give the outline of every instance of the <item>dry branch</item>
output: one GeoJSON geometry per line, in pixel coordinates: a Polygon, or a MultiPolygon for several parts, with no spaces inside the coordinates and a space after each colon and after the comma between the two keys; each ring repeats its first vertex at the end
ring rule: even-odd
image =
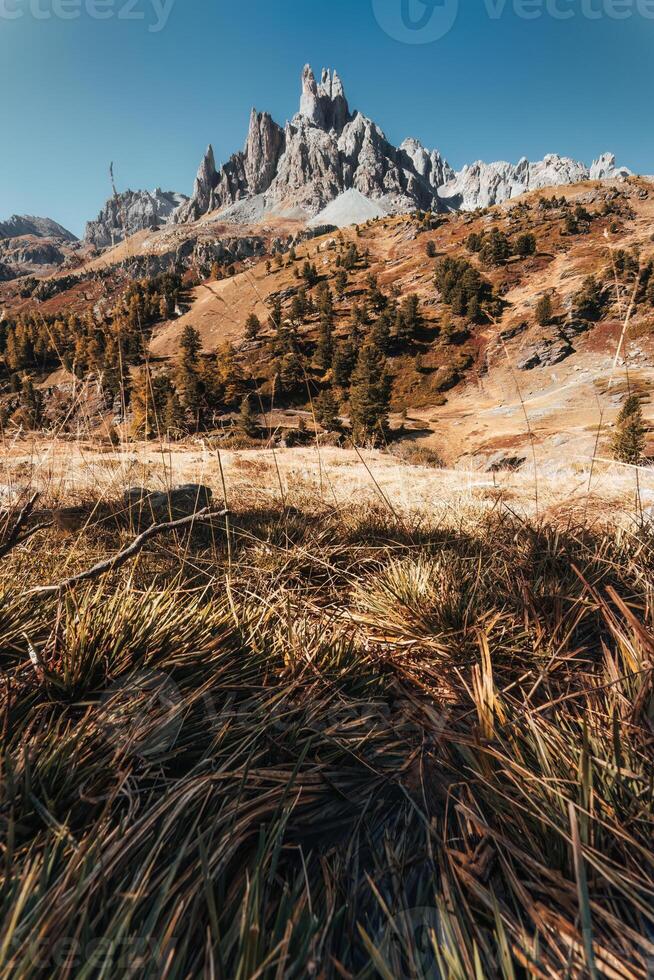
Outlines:
{"type": "MultiPolygon", "coordinates": [[[[34,494],[21,510],[13,526],[9,532],[5,540],[0,545],[0,559],[5,557],[17,546],[30,538],[39,531],[50,526],[52,522],[43,522],[36,525],[29,529],[25,533],[21,533],[31,515],[39,494],[34,494]]],[[[7,524],[9,524],[10,518],[10,513],[7,513],[7,524]]]]}
{"type": "Polygon", "coordinates": [[[208,507],[191,515],[177,520],[153,525],[139,535],[125,548],[110,558],[102,561],[90,568],[61,582],[57,585],[39,587],[32,590],[29,594],[54,595],[71,588],[83,582],[95,579],[108,572],[113,571],[120,567],[130,559],[138,554],[149,540],[162,533],[184,529],[196,523],[203,523],[211,520],[228,516],[229,510],[213,511],[208,507]]]}

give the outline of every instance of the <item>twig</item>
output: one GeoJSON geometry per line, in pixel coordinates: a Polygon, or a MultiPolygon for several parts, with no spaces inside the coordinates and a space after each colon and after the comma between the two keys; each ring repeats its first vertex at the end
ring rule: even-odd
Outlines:
{"type": "MultiPolygon", "coordinates": [[[[26,522],[29,518],[32,512],[38,497],[38,493],[35,493],[23,507],[5,541],[0,546],[0,558],[4,558],[21,540],[25,540],[27,536],[20,537],[21,532],[26,522]]],[[[41,525],[31,531],[28,537],[37,530],[41,529],[41,525]]]]}
{"type": "Polygon", "coordinates": [[[117,554],[108,559],[98,563],[89,569],[65,580],[57,585],[39,587],[32,590],[27,594],[54,595],[71,588],[82,582],[95,579],[107,572],[115,570],[123,565],[131,558],[138,554],[150,539],[162,533],[181,529],[189,526],[196,522],[205,522],[214,519],[228,516],[229,512],[225,509],[221,511],[213,511],[208,507],[193,514],[178,520],[153,525],[135,538],[130,544],[117,554]]]}

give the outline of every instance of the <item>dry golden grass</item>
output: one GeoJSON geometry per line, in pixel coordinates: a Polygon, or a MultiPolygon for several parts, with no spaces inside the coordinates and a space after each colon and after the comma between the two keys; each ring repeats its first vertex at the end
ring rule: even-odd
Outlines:
{"type": "Polygon", "coordinates": [[[210,448],[134,446],[110,456],[88,443],[12,447],[22,480],[43,492],[43,506],[82,501],[89,519],[72,532],[46,527],[0,562],[0,978],[137,976],[271,978],[511,977],[645,979],[654,954],[653,723],[652,529],[625,512],[608,517],[606,499],[582,524],[554,483],[542,496],[565,509],[555,523],[534,520],[528,480],[520,474],[494,475],[515,497],[507,504],[489,476],[409,468],[382,454],[303,450],[226,454],[223,463],[230,519],[151,541],[131,564],[55,596],[32,592],[113,554],[133,536],[125,525],[94,523],[101,503],[114,501],[130,485],[166,486],[193,478],[208,482],[221,497],[220,461],[210,448]]]}

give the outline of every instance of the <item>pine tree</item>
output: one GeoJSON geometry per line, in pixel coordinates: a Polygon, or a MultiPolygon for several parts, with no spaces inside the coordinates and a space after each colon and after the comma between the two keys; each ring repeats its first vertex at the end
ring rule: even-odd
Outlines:
{"type": "Polygon", "coordinates": [[[601,318],[604,305],[604,299],[600,288],[596,280],[593,276],[588,276],[584,281],[581,289],[574,298],[573,305],[573,313],[578,318],[595,322],[601,318]]]}
{"type": "Polygon", "coordinates": [[[42,420],[42,399],[41,394],[34,386],[32,379],[26,374],[21,382],[19,409],[19,415],[20,421],[24,428],[31,430],[37,429],[41,426],[42,420]]]}
{"type": "Polygon", "coordinates": [[[338,404],[336,399],[331,389],[323,389],[316,399],[314,407],[316,419],[323,429],[327,431],[334,431],[339,429],[340,423],[338,404]]]}
{"type": "Polygon", "coordinates": [[[239,405],[244,393],[245,378],[236,357],[233,346],[228,343],[217,349],[215,361],[211,366],[214,376],[214,383],[217,387],[214,397],[219,399],[226,408],[234,408],[239,405]]]}
{"type": "Polygon", "coordinates": [[[519,236],[516,241],[515,250],[516,254],[521,257],[527,257],[536,254],[537,248],[537,241],[535,235],[532,233],[526,233],[519,236]]]}
{"type": "Polygon", "coordinates": [[[314,287],[318,281],[318,274],[316,266],[307,260],[303,265],[302,274],[308,288],[314,287]]]}
{"type": "Polygon", "coordinates": [[[147,366],[138,371],[133,380],[130,404],[132,415],[131,434],[135,437],[151,438],[157,430],[156,408],[153,404],[151,380],[149,369],[147,366]]]}
{"type": "Polygon", "coordinates": [[[341,388],[345,388],[349,386],[356,362],[357,358],[357,352],[351,340],[347,340],[337,345],[334,355],[333,362],[333,373],[334,383],[341,388]]]}
{"type": "Polygon", "coordinates": [[[304,385],[304,374],[303,365],[301,360],[297,353],[291,351],[282,357],[279,365],[278,376],[280,393],[284,396],[290,398],[298,394],[304,385]]]}
{"type": "Polygon", "coordinates": [[[386,364],[383,355],[371,344],[365,344],[360,353],[352,376],[350,395],[350,410],[353,438],[358,442],[383,437],[388,427],[388,416],[390,401],[390,380],[386,370],[386,364]]]}
{"type": "Polygon", "coordinates": [[[388,311],[384,311],[379,318],[375,321],[370,332],[370,338],[375,347],[384,354],[389,353],[391,346],[391,318],[388,311]]]}
{"type": "Polygon", "coordinates": [[[422,317],[420,311],[419,300],[417,294],[411,294],[404,299],[396,316],[395,329],[395,334],[399,343],[407,343],[413,341],[416,337],[422,325],[422,317]]]}
{"type": "Polygon", "coordinates": [[[246,320],[245,329],[245,338],[249,341],[253,341],[257,339],[261,328],[261,325],[259,320],[255,313],[251,313],[246,320]]]}
{"type": "Polygon", "coordinates": [[[545,327],[551,323],[553,312],[553,306],[551,296],[548,294],[544,294],[538,301],[536,308],[536,321],[540,326],[545,327]]]}
{"type": "Polygon", "coordinates": [[[176,380],[176,385],[183,407],[198,418],[201,409],[202,395],[200,380],[200,365],[199,356],[202,346],[198,331],[190,325],[185,326],[180,339],[180,357],[177,369],[176,380]]]}
{"type": "Polygon", "coordinates": [[[622,462],[638,465],[641,461],[645,445],[646,431],[639,396],[630,394],[625,401],[617,419],[612,444],[612,450],[614,458],[622,462]]]}
{"type": "Polygon", "coordinates": [[[341,268],[336,276],[335,283],[335,287],[337,295],[342,302],[348,286],[348,276],[346,270],[341,268]]]}
{"type": "Polygon", "coordinates": [[[511,248],[510,243],[506,235],[498,229],[493,229],[484,241],[479,253],[481,262],[488,266],[496,266],[504,264],[511,254],[511,248]]]}
{"type": "Polygon", "coordinates": [[[301,324],[307,312],[307,299],[305,289],[301,289],[292,299],[290,309],[290,319],[296,324],[301,324]]]}
{"type": "Polygon", "coordinates": [[[177,392],[172,387],[167,396],[163,414],[163,426],[169,438],[177,438],[183,433],[185,426],[185,414],[177,392]]]}
{"type": "Polygon", "coordinates": [[[281,329],[283,316],[282,305],[281,299],[278,295],[273,298],[270,314],[270,319],[275,329],[279,331],[281,329]]]}
{"type": "Polygon", "coordinates": [[[367,283],[369,291],[368,297],[370,308],[377,312],[381,312],[388,304],[388,299],[379,287],[377,279],[375,275],[369,275],[367,279],[367,283]]]}
{"type": "Polygon", "coordinates": [[[257,438],[259,434],[259,427],[258,418],[253,409],[250,397],[246,395],[241,403],[238,421],[238,427],[241,432],[249,438],[257,438]]]}
{"type": "Polygon", "coordinates": [[[330,316],[324,313],[321,316],[315,360],[319,369],[323,371],[328,371],[332,365],[334,349],[333,344],[333,335],[332,320],[330,316]]]}

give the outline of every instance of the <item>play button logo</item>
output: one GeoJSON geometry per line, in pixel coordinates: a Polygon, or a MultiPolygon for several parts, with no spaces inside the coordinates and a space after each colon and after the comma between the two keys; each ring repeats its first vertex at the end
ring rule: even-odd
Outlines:
{"type": "Polygon", "coordinates": [[[382,29],[393,39],[406,44],[430,44],[441,39],[449,33],[458,18],[459,0],[372,0],[373,10],[377,21],[382,29]]]}

